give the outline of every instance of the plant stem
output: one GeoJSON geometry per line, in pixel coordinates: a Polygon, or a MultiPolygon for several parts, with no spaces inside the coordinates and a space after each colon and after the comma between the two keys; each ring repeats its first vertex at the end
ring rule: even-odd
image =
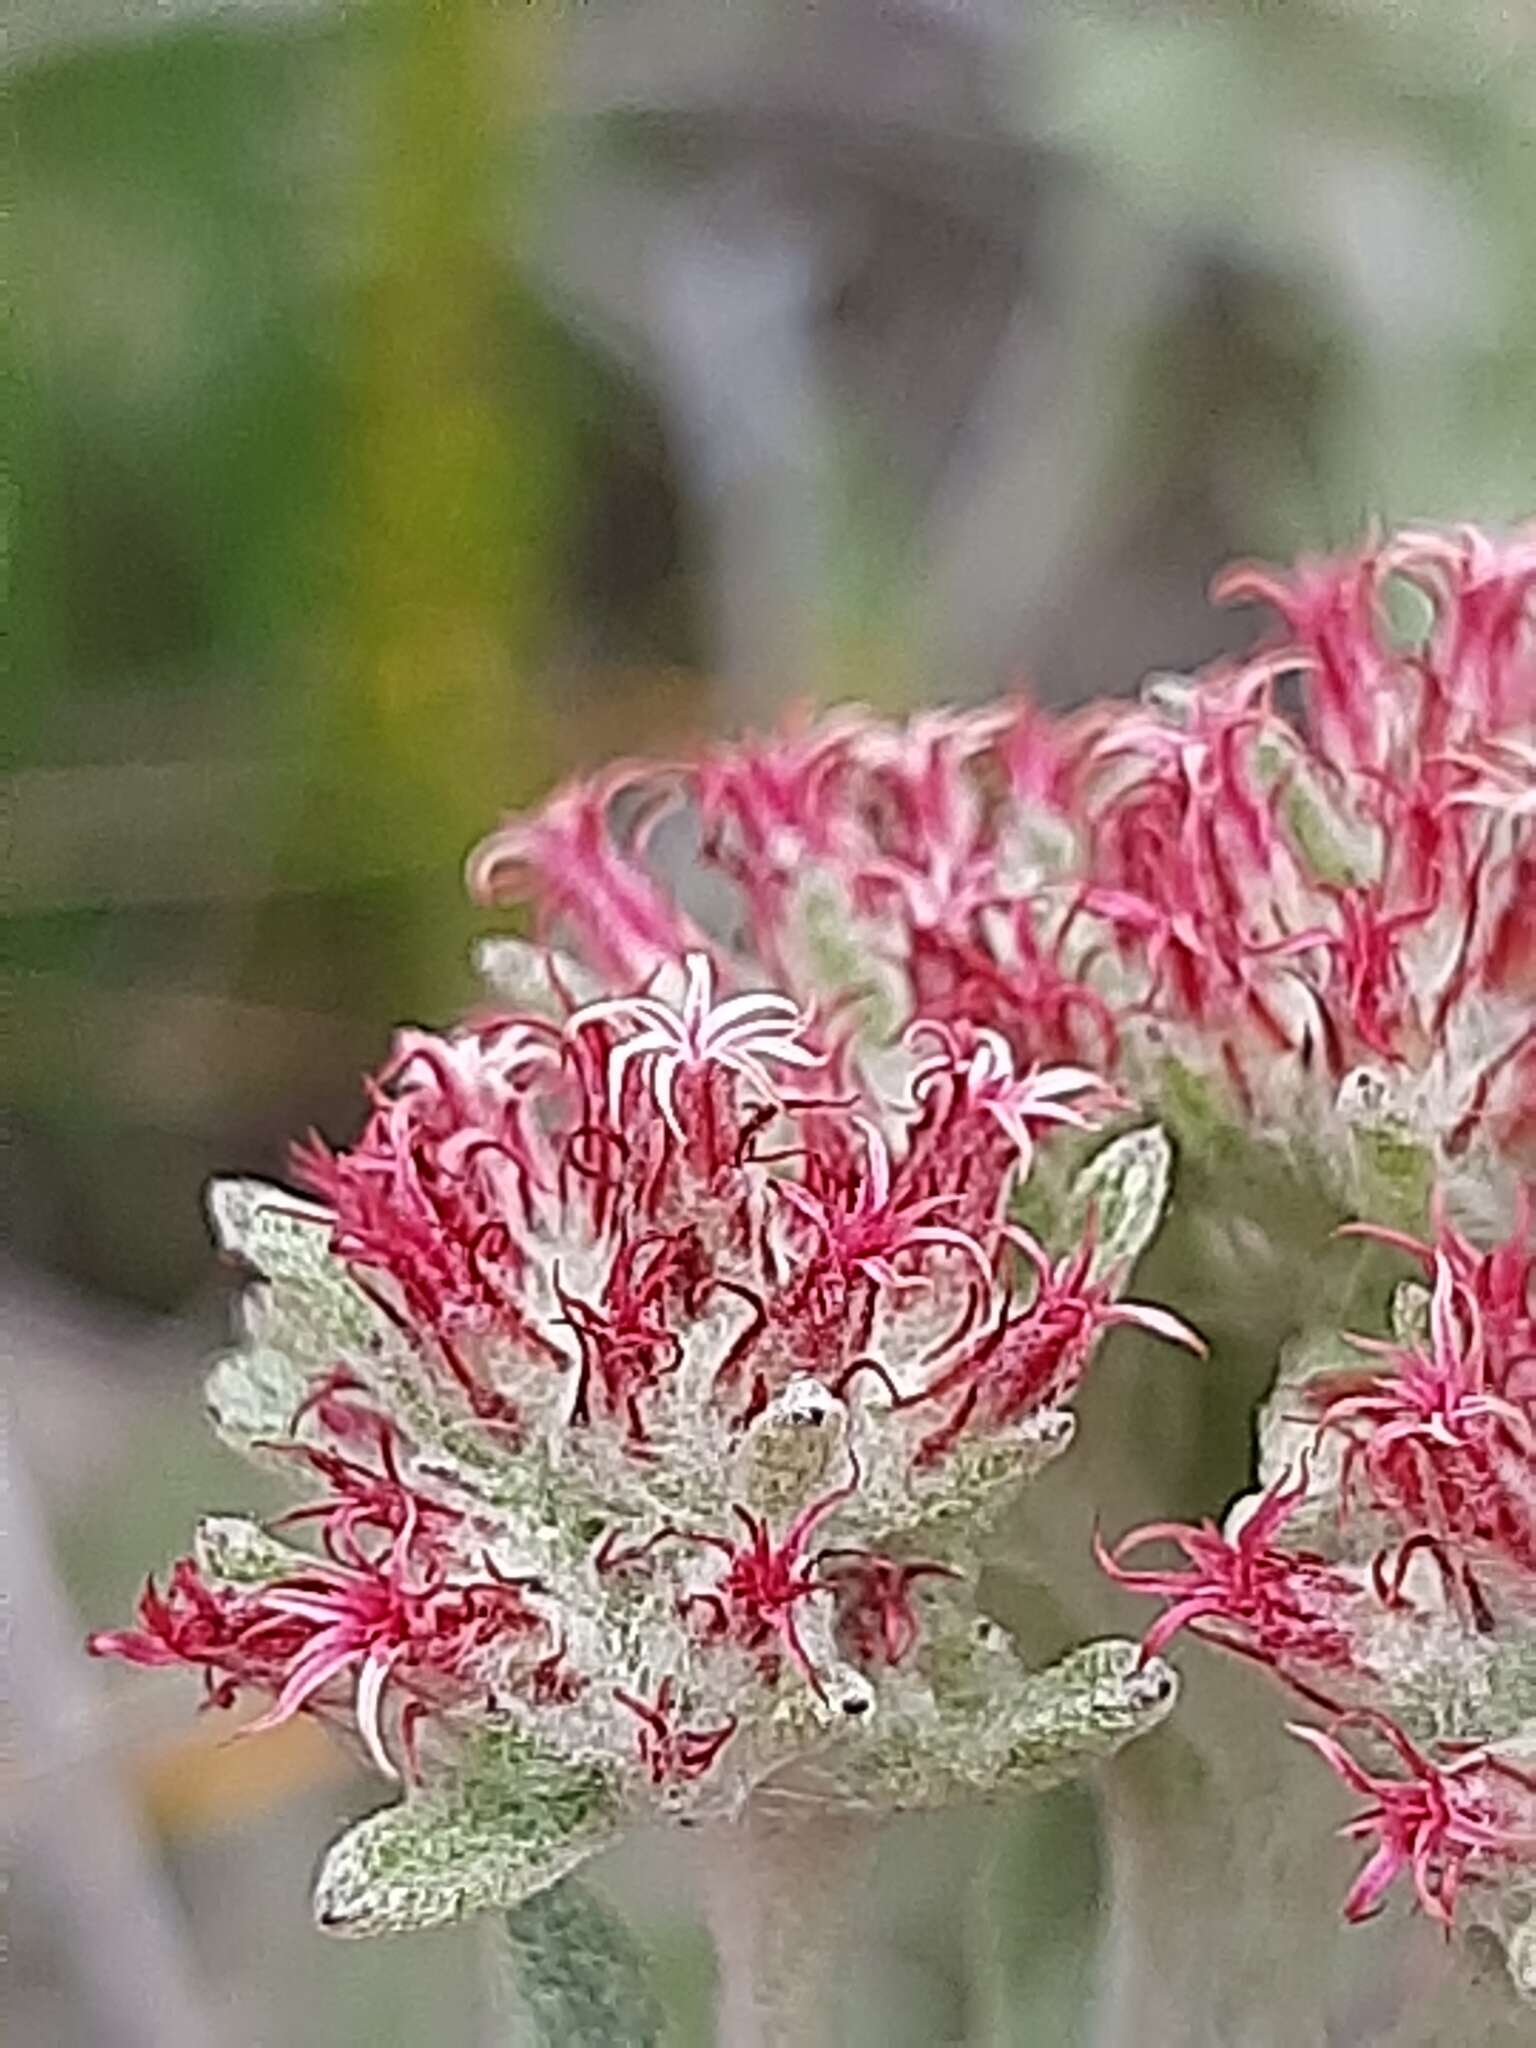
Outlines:
{"type": "Polygon", "coordinates": [[[846,1953],[856,1937],[857,1902],[880,1825],[873,1817],[762,1801],[749,1809],[738,1822],[711,1829],[705,1845],[708,1918],[715,1943],[718,1973],[717,2048],[840,2048],[849,2038],[844,2005],[851,1976],[846,1953]]]}

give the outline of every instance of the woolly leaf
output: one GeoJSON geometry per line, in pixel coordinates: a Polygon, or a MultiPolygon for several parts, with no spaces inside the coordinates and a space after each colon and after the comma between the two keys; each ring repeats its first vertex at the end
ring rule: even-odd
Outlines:
{"type": "Polygon", "coordinates": [[[308,1555],[274,1538],[254,1519],[240,1515],[205,1516],[198,1524],[193,1548],[200,1568],[208,1579],[235,1586],[267,1584],[312,1561],[308,1555]]]}
{"type": "Polygon", "coordinates": [[[1354,1069],[1340,1085],[1336,1106],[1348,1129],[1358,1212],[1398,1229],[1416,1233],[1426,1227],[1435,1175],[1435,1156],[1406,1109],[1392,1078],[1368,1066],[1354,1069]]]}
{"type": "Polygon", "coordinates": [[[1091,1214],[1095,1230],[1093,1277],[1126,1279],[1156,1231],[1168,1198],[1172,1168],[1172,1149],[1166,1133],[1154,1124],[1118,1137],[1102,1148],[1074,1180],[1069,1205],[1073,1236],[1079,1234],[1091,1214]]]}
{"type": "Polygon", "coordinates": [[[324,1208],[276,1186],[255,1180],[221,1179],[210,1184],[207,1200],[210,1221],[219,1247],[267,1278],[313,1279],[323,1275],[329,1263],[330,1215],[324,1208]]]}
{"type": "Polygon", "coordinates": [[[294,1417],[308,1390],[308,1379],[299,1366],[283,1352],[255,1345],[228,1353],[215,1364],[206,1383],[205,1400],[217,1433],[233,1448],[247,1452],[255,1442],[286,1440],[292,1433],[294,1417]]]}
{"type": "Polygon", "coordinates": [[[455,1921],[483,1910],[512,1908],[555,1883],[607,1842],[618,1829],[617,1805],[609,1778],[600,1770],[554,1759],[509,1730],[480,1735],[470,1746],[456,1775],[441,1785],[413,1792],[402,1803],[363,1818],[334,1844],[323,1863],[315,1894],[315,1917],[325,1931],[348,1936],[410,1931],[455,1921]]]}
{"type": "Polygon", "coordinates": [[[851,991],[858,995],[849,1012],[858,1018],[861,1037],[877,1044],[893,1037],[908,1007],[902,976],[890,963],[889,935],[870,919],[859,914],[841,880],[827,869],[808,866],[798,876],[786,913],[786,939],[791,958],[809,986],[827,1000],[845,1001],[851,991]]]}
{"type": "Polygon", "coordinates": [[[533,1014],[562,1022],[572,1007],[593,1000],[605,991],[601,980],[575,959],[560,950],[508,935],[498,935],[480,941],[474,948],[474,966],[497,1000],[510,1011],[533,1014]]]}
{"type": "Polygon", "coordinates": [[[1399,1282],[1393,1291],[1390,1307],[1390,1322],[1393,1338],[1404,1346],[1422,1345],[1428,1342],[1430,1333],[1430,1309],[1432,1297],[1430,1288],[1422,1282],[1410,1279],[1399,1282]]]}
{"type": "Polygon", "coordinates": [[[1159,1724],[1171,1711],[1177,1695],[1177,1676],[1160,1658],[1142,1662],[1136,1643],[1112,1637],[1082,1645],[1039,1673],[1024,1673],[1003,1630],[984,1622],[965,1636],[928,1644],[924,1660],[932,1691],[924,1698],[914,1690],[907,1710],[888,1704],[875,1736],[839,1762],[838,1783],[843,1796],[881,1806],[930,1806],[1003,1793],[1040,1791],[1077,1775],[1159,1724]]]}

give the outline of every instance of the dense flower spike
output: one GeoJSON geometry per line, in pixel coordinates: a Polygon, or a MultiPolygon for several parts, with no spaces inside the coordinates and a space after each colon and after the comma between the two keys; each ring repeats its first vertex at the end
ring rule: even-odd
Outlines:
{"type": "MultiPolygon", "coordinates": [[[[733,1815],[763,1779],[804,1754],[834,1783],[865,1727],[885,1718],[908,1761],[895,1803],[942,1796],[966,1756],[973,1780],[1029,1774],[991,1734],[987,1702],[967,1680],[981,1544],[1010,1492],[1071,1437],[1065,1406],[1102,1332],[1124,1321],[1185,1343],[1198,1341],[1169,1313],[1118,1299],[1166,1195],[1168,1146],[1153,1127],[1099,1135],[1129,1105],[1087,1068],[1021,1066],[1001,1034],[943,1019],[874,1044],[837,1022],[837,1006],[719,985],[723,966],[697,949],[648,969],[642,989],[576,1000],[576,973],[551,965],[546,1010],[499,1014],[447,1037],[407,1030],[370,1091],[372,1114],[350,1151],[311,1140],[296,1165],[318,1202],[248,1184],[215,1190],[219,1234],[262,1278],[246,1302],[244,1344],[215,1371],[211,1405],[226,1437],[313,1485],[313,1495],[268,1526],[220,1523],[142,1604],[138,1628],[96,1637],[101,1654],[200,1669],[213,1702],[266,1701],[254,1730],[309,1712],[353,1731],[380,1774],[407,1780],[396,1845],[506,1737],[533,1747],[560,1814],[601,1760],[596,1806],[582,1792],[580,1840],[656,1810],[698,1819],[733,1815]],[[1056,1204],[1066,1244],[1053,1255],[1009,1217],[1053,1132],[1096,1150],[1056,1204]],[[1119,1215],[1116,1257],[1100,1260],[1094,1218],[1101,1201],[1119,1215]]],[[[1125,1663],[1085,1727],[1077,1683],[1063,1693],[1059,1755],[1103,1753],[1168,1710],[1172,1680],[1125,1663]]],[[[397,1923],[458,1912],[450,1883],[352,1897],[351,1868],[346,1841],[321,1891],[327,1925],[397,1923]]],[[[560,1873],[501,1833],[473,1851],[496,1900],[560,1873]]],[[[1000,1651],[997,1678],[1022,1686],[1026,1674],[1000,1651]]]]}
{"type": "Polygon", "coordinates": [[[1295,1729],[1370,1806],[1344,1832],[1377,1844],[1345,1902],[1349,1919],[1371,1916],[1400,1873],[1407,1873],[1420,1906],[1450,1928],[1463,1887],[1476,1898],[1467,1910],[1506,1939],[1520,1988],[1535,1992],[1516,1959],[1525,1898],[1536,1875],[1536,1500],[1536,1372],[1532,1372],[1536,1277],[1528,1198],[1520,1198],[1509,1237],[1481,1248],[1451,1224],[1440,1202],[1432,1240],[1369,1224],[1346,1233],[1404,1253],[1427,1277],[1398,1285],[1389,1336],[1342,1335],[1330,1345],[1324,1366],[1280,1379],[1266,1427],[1268,1488],[1235,1508],[1226,1528],[1157,1525],[1134,1532],[1100,1560],[1117,1582],[1168,1603],[1145,1635],[1145,1652],[1161,1651],[1183,1627],[1269,1666],[1298,1696],[1331,1714],[1330,1729],[1295,1729]],[[1184,1568],[1132,1568],[1127,1554],[1156,1540],[1183,1552],[1184,1568]],[[1338,1738],[1353,1729],[1384,1768],[1367,1767],[1338,1738]]]}
{"type": "Polygon", "coordinates": [[[476,857],[476,882],[495,893],[509,867],[556,927],[629,933],[631,974],[678,954],[678,917],[638,919],[631,897],[659,886],[646,867],[650,819],[667,803],[697,814],[704,858],[737,893],[755,952],[796,1000],[825,1005],[858,989],[883,1021],[920,1016],[965,1030],[973,1085],[1006,1115],[1007,1081],[1035,1061],[1105,1068],[1142,1101],[1162,1096],[1178,1069],[1231,1096],[1239,1113],[1286,1126],[1328,1124],[1371,1075],[1371,1095],[1462,1175],[1530,1141],[1536,1056],[1536,665],[1530,622],[1536,542],[1527,534],[1503,543],[1472,533],[1410,533],[1346,559],[1306,562],[1292,575],[1246,567],[1222,579],[1220,596],[1274,606],[1283,629],[1246,664],[1149,684],[1141,707],[1049,724],[1028,704],[922,716],[903,728],[852,715],[676,766],[575,786],[549,812],[583,820],[583,899],[574,912],[568,835],[517,820],[476,857]],[[1430,622],[1416,639],[1392,628],[1387,613],[1395,592],[1416,596],[1430,622]],[[1306,716],[1297,726],[1276,707],[1276,684],[1300,677],[1306,716]]]}
{"type": "MultiPolygon", "coordinates": [[[[503,825],[470,864],[477,893],[531,910],[538,942],[490,941],[483,957],[499,1008],[455,1033],[403,1032],[350,1149],[311,1140],[295,1157],[308,1196],[237,1185],[214,1195],[221,1238],[261,1276],[211,1394],[225,1436],[319,1487],[275,1529],[219,1523],[104,1652],[201,1669],[220,1703],[243,1691],[355,1724],[379,1766],[418,1775],[402,1806],[344,1843],[321,1890],[327,1924],[402,1925],[513,1897],[554,1879],[631,1816],[734,1814],[771,1773],[813,1757],[822,1786],[907,1802],[1015,1770],[988,1687],[1050,1685],[976,1649],[976,1583],[988,1529],[1018,1486],[1071,1439],[1070,1400],[1102,1337],[1119,1326],[1198,1352],[1202,1340],[1171,1308],[1124,1298],[1167,1195],[1173,1139],[1215,1207],[1230,1173],[1278,1159],[1321,1217],[1357,1216],[1371,1258],[1407,1261],[1387,1322],[1331,1335],[1321,1369],[1284,1373],[1264,1425],[1260,1492],[1220,1528],[1158,1525],[1100,1552],[1111,1577],[1165,1601],[1147,1656],[1185,1628],[1261,1662],[1374,1751],[1367,1765],[1328,1732],[1315,1745],[1368,1798],[1381,1847],[1350,1906],[1365,1911],[1402,1867],[1437,1918],[1477,1911],[1511,1940],[1520,1886],[1536,1885],[1515,1755],[1536,1733],[1536,1306],[1526,1180],[1536,1161],[1536,533],[1407,533],[1345,558],[1229,573],[1218,594],[1270,607],[1281,623],[1249,659],[1147,683],[1139,702],[1050,720],[1023,702],[888,721],[852,710],[663,765],[621,764],[503,825]],[[520,1841],[480,1837],[485,1774],[515,1756],[520,1841]],[[449,1884],[439,1845],[448,1812],[467,1834],[449,1884]]],[[[1091,1731],[1076,1679],[1057,1731],[1067,1752],[1098,1754],[1166,1710],[1170,1687],[1126,1650],[1091,1731]]],[[[1242,1244],[1243,1192],[1211,1228],[1242,1244]]]]}

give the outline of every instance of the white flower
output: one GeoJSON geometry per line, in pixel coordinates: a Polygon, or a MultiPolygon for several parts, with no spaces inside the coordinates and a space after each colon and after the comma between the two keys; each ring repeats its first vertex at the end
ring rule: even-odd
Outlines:
{"type": "Polygon", "coordinates": [[[607,1068],[607,1107],[611,1123],[620,1121],[624,1078],[631,1063],[638,1061],[665,1123],[680,1143],[685,1136],[677,1115],[675,1097],[677,1074],[713,1065],[733,1070],[771,1101],[776,1093],[764,1061],[802,1068],[821,1066],[825,1057],[803,1043],[804,1017],[792,999],[762,990],[713,1000],[713,965],[706,954],[690,953],[685,960],[686,987],[680,1009],[649,993],[604,999],[587,1004],[573,1014],[567,1028],[574,1033],[596,1023],[637,1025],[637,1035],[619,1040],[610,1053],[607,1068]]]}

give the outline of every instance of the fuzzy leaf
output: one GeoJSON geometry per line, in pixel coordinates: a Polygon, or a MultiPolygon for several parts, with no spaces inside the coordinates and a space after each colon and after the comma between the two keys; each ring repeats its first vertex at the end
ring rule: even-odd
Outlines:
{"type": "Polygon", "coordinates": [[[257,1441],[283,1441],[291,1435],[294,1417],[308,1390],[307,1375],[284,1352],[253,1345],[225,1354],[212,1368],[204,1390],[206,1403],[217,1434],[234,1449],[245,1452],[257,1441]]]}
{"type": "Polygon", "coordinates": [[[1120,1136],[1102,1148],[1074,1180],[1068,1207],[1069,1221],[1078,1234],[1092,1214],[1097,1234],[1092,1276],[1096,1281],[1112,1274],[1124,1281],[1157,1230],[1168,1197],[1172,1168],[1172,1148],[1165,1132],[1155,1124],[1120,1136]]]}
{"type": "Polygon", "coordinates": [[[1428,1220],[1430,1199],[1435,1179],[1435,1156],[1412,1120],[1391,1077],[1371,1067],[1359,1067],[1346,1076],[1338,1091],[1337,1109],[1348,1131],[1354,1183],[1353,1193],[1359,1213],[1410,1233],[1422,1232],[1428,1220]]]}
{"type": "Polygon", "coordinates": [[[1510,1937],[1507,1958],[1511,1980],[1517,1993],[1531,2004],[1536,2005],[1536,1912],[1532,1917],[1516,1927],[1510,1937]]]}
{"type": "Polygon", "coordinates": [[[893,1037],[906,1010],[907,998],[900,973],[889,964],[889,938],[875,922],[858,914],[841,880],[827,870],[807,866],[799,876],[786,912],[786,943],[794,963],[809,986],[826,999],[844,1001],[850,991],[858,991],[858,1000],[848,1008],[858,1019],[860,1036],[879,1045],[893,1037]]]}
{"type": "Polygon", "coordinates": [[[241,1515],[205,1516],[198,1524],[194,1544],[195,1558],[206,1577],[230,1585],[264,1585],[312,1562],[309,1555],[276,1539],[254,1519],[241,1515]]]}
{"type": "Polygon", "coordinates": [[[1177,1695],[1177,1678],[1170,1667],[1157,1658],[1142,1664],[1137,1644],[1113,1637],[1083,1645],[1044,1670],[1031,1675],[1000,1715],[994,1708],[993,1753],[1000,1788],[1040,1790],[1074,1776],[1092,1764],[1111,1757],[1130,1740],[1151,1730],[1171,1712],[1177,1695]]]}
{"type": "Polygon", "coordinates": [[[1201,1155],[1219,1151],[1228,1143],[1238,1115],[1226,1084],[1170,1054],[1157,1061],[1157,1091],[1161,1114],[1185,1150],[1201,1155]]]}
{"type": "Polygon", "coordinates": [[[270,1284],[249,1289],[243,1307],[245,1326],[254,1339],[312,1362],[318,1371],[336,1362],[329,1354],[371,1355],[399,1347],[395,1327],[361,1288],[332,1249],[330,1213],[276,1186],[248,1179],[213,1182],[208,1193],[209,1214],[218,1244],[270,1284]]]}
{"type": "Polygon", "coordinates": [[[480,940],[474,948],[474,966],[499,1002],[510,1012],[532,1013],[558,1023],[564,1020],[571,1007],[592,1001],[604,992],[602,980],[566,952],[509,935],[498,935],[480,940]]]}
{"type": "Polygon", "coordinates": [[[1042,1671],[1024,1674],[1004,1632],[985,1622],[967,1638],[930,1651],[927,1673],[933,1690],[927,1698],[913,1694],[910,1712],[888,1707],[874,1737],[839,1762],[839,1790],[850,1799],[888,1807],[926,1807],[1005,1793],[1040,1791],[1075,1776],[1164,1720],[1178,1696],[1176,1674],[1158,1658],[1141,1663],[1137,1644],[1113,1637],[1084,1644],[1042,1671]]]}
{"type": "Polygon", "coordinates": [[[922,1544],[952,1561],[976,1558],[1003,1510],[1025,1484],[1068,1449],[1076,1436],[1077,1418],[1069,1408],[1043,1407],[996,1432],[962,1438],[943,1461],[930,1468],[908,1473],[905,1499],[893,1492],[890,1523],[921,1533],[922,1544]]]}
{"type": "Polygon", "coordinates": [[[1274,1381],[1257,1417],[1258,1460],[1256,1474],[1259,1489],[1294,1478],[1304,1460],[1310,1476],[1309,1496],[1293,1513],[1290,1530],[1315,1535],[1320,1524],[1333,1524],[1344,1446],[1337,1435],[1318,1440],[1315,1412],[1307,1396],[1341,1374],[1359,1372],[1362,1356],[1335,1330],[1312,1330],[1289,1340],[1282,1348],[1274,1381]]]}
{"type": "Polygon", "coordinates": [[[329,1262],[330,1215],[324,1208],[275,1185],[248,1179],[222,1179],[212,1182],[206,1195],[210,1221],[219,1247],[268,1278],[310,1279],[323,1272],[329,1262]]]}
{"type": "Polygon", "coordinates": [[[554,1884],[609,1841],[617,1830],[617,1805],[609,1778],[599,1770],[554,1759],[512,1731],[495,1731],[472,1742],[455,1777],[361,1820],[334,1844],[323,1863],[315,1893],[316,1921],[327,1932],[351,1936],[410,1931],[455,1921],[480,1911],[514,1907],[554,1884]]]}
{"type": "Polygon", "coordinates": [[[1368,833],[1341,808],[1333,793],[1328,789],[1294,733],[1272,723],[1256,749],[1255,762],[1265,789],[1281,791],[1281,813],[1313,879],[1320,883],[1342,887],[1367,883],[1379,870],[1379,858],[1368,833]]]}
{"type": "Polygon", "coordinates": [[[1422,1282],[1410,1279],[1399,1282],[1392,1292],[1390,1307],[1390,1325],[1394,1340],[1405,1347],[1427,1344],[1430,1334],[1430,1309],[1432,1297],[1430,1288],[1422,1282]]]}

